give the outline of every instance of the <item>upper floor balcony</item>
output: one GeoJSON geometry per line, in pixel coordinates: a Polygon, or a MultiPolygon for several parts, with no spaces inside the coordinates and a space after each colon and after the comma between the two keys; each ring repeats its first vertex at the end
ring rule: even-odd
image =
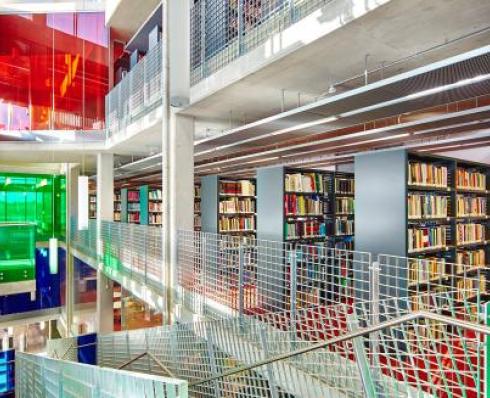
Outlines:
{"type": "Polygon", "coordinates": [[[194,85],[222,68],[236,59],[261,45],[274,35],[283,31],[301,19],[331,2],[332,0],[233,0],[229,1],[205,0],[195,0],[191,10],[190,22],[191,26],[191,84],[194,85]]]}

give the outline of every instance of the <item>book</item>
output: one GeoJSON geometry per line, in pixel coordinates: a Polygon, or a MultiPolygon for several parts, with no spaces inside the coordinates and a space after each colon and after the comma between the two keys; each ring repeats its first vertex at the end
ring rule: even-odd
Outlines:
{"type": "Polygon", "coordinates": [[[447,188],[448,184],[448,170],[446,166],[423,162],[415,161],[409,161],[408,184],[413,185],[443,188],[447,188]]]}
{"type": "Polygon", "coordinates": [[[467,169],[458,167],[456,173],[456,185],[458,189],[463,189],[479,191],[486,191],[486,176],[484,173],[471,169],[467,169]]]}
{"type": "Polygon", "coordinates": [[[448,226],[441,226],[417,227],[412,227],[408,228],[408,252],[411,253],[424,250],[431,249],[442,248],[446,246],[448,236],[447,231],[448,226]]]}
{"type": "Polygon", "coordinates": [[[460,223],[456,225],[456,241],[459,246],[464,244],[484,242],[485,240],[485,234],[486,230],[485,225],[477,223],[460,223]]]}
{"type": "Polygon", "coordinates": [[[448,197],[431,193],[424,194],[418,193],[409,193],[407,201],[409,219],[443,218],[448,217],[448,197]]]}
{"type": "Polygon", "coordinates": [[[487,216],[487,199],[484,197],[476,197],[461,195],[457,195],[457,217],[468,217],[487,216]]]}
{"type": "Polygon", "coordinates": [[[312,172],[306,172],[302,173],[298,172],[299,173],[289,173],[285,174],[285,191],[295,193],[293,192],[302,193],[323,193],[324,189],[323,180],[321,174],[312,172]]]}

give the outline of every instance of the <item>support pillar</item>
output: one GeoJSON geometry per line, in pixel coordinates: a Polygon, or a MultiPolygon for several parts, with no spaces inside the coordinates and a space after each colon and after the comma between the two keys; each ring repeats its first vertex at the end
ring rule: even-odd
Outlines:
{"type": "Polygon", "coordinates": [[[178,229],[193,230],[194,187],[194,165],[193,161],[194,151],[194,118],[178,114],[179,107],[183,106],[189,102],[190,61],[189,24],[181,24],[181,20],[189,20],[190,10],[190,2],[185,2],[178,0],[162,0],[163,14],[163,41],[169,44],[163,46],[162,59],[162,73],[163,113],[162,132],[162,178],[163,210],[164,208],[162,241],[163,253],[163,284],[166,289],[166,310],[167,314],[163,314],[168,324],[173,322],[174,300],[177,284],[177,243],[178,229]],[[169,42],[168,37],[173,37],[169,42]]]}
{"type": "Polygon", "coordinates": [[[67,216],[67,226],[66,239],[67,243],[65,281],[65,317],[66,335],[67,337],[72,335],[72,331],[74,306],[74,285],[75,281],[74,272],[74,258],[71,249],[71,240],[72,230],[77,228],[78,202],[78,178],[80,171],[79,165],[73,165],[67,164],[67,181],[66,185],[67,189],[67,198],[66,202],[67,206],[66,212],[67,216]]]}
{"type": "MultiPolygon", "coordinates": [[[[97,199],[97,206],[96,210],[97,220],[97,257],[100,262],[103,257],[103,248],[101,239],[102,225],[102,221],[113,221],[114,207],[114,177],[113,154],[109,153],[97,153],[97,183],[96,187],[97,199]]],[[[100,334],[112,332],[114,320],[113,309],[113,283],[103,272],[100,263],[97,273],[96,324],[96,329],[100,334]]]]}

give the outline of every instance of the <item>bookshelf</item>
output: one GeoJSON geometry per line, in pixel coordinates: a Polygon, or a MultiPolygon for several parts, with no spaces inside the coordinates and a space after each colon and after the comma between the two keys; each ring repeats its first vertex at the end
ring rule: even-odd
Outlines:
{"type": "Polygon", "coordinates": [[[345,279],[353,270],[344,270],[341,264],[326,259],[320,255],[323,248],[353,249],[354,240],[354,177],[352,173],[331,171],[287,168],[280,166],[257,169],[257,240],[283,242],[283,248],[276,247],[275,258],[284,258],[284,267],[281,268],[268,263],[268,248],[258,247],[258,269],[267,270],[259,274],[257,285],[275,291],[266,306],[271,309],[284,308],[284,302],[290,295],[290,287],[286,285],[282,286],[276,281],[285,281],[290,273],[293,261],[300,281],[309,281],[300,283],[297,287],[297,308],[324,303],[333,297],[324,297],[322,292],[331,291],[334,295],[336,287],[340,286],[339,279],[345,279]],[[306,275],[323,275],[323,278],[310,278],[300,279],[306,275]],[[327,281],[325,275],[330,276],[327,281]]]}
{"type": "Polygon", "coordinates": [[[96,219],[97,211],[97,196],[95,192],[90,192],[89,195],[89,219],[96,219]]]}
{"type": "Polygon", "coordinates": [[[199,183],[195,183],[194,186],[194,231],[201,231],[201,184],[199,183]]]}
{"type": "Polygon", "coordinates": [[[148,195],[148,205],[149,219],[148,224],[156,226],[162,226],[163,218],[163,208],[162,193],[162,189],[158,187],[150,187],[148,195]]]}
{"type": "Polygon", "coordinates": [[[140,196],[140,189],[134,189],[122,188],[121,191],[121,222],[139,224],[140,222],[141,209],[140,196]]]}
{"type": "Polygon", "coordinates": [[[114,216],[113,218],[115,222],[120,222],[121,220],[121,190],[115,188],[114,193],[114,216]]]}
{"type": "Polygon", "coordinates": [[[201,227],[203,232],[210,232],[235,236],[240,236],[248,238],[254,238],[256,233],[256,212],[255,179],[230,179],[214,175],[202,177],[201,182],[201,199],[200,203],[201,217],[201,227]]]}
{"type": "MultiPolygon", "coordinates": [[[[389,150],[373,152],[356,156],[355,167],[358,182],[356,192],[356,250],[373,252],[374,258],[380,253],[409,258],[408,263],[399,262],[398,269],[394,270],[399,276],[396,289],[403,295],[415,290],[428,290],[431,281],[440,282],[457,291],[468,289],[461,275],[480,268],[485,268],[489,257],[489,211],[487,204],[489,193],[489,178],[490,166],[422,153],[415,153],[405,150],[389,150]]],[[[482,289],[486,292],[485,283],[481,283],[482,289]]],[[[388,290],[389,283],[383,283],[388,290]]]]}

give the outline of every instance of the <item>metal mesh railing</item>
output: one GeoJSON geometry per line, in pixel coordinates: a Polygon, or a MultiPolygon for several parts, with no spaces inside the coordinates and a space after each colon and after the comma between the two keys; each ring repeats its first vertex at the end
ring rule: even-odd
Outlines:
{"type": "Polygon", "coordinates": [[[98,367],[22,353],[17,353],[16,358],[16,397],[76,397],[80,398],[87,397],[146,397],[154,398],[161,397],[172,397],[187,398],[187,383],[181,380],[165,378],[160,376],[139,374],[121,370],[107,369],[98,367]]]}
{"type": "Polygon", "coordinates": [[[314,11],[328,4],[332,0],[229,0],[225,1],[209,0],[197,0],[192,7],[190,19],[191,27],[191,84],[195,84],[206,77],[211,75],[237,58],[257,47],[275,34],[283,31],[290,26],[314,11]]]}
{"type": "MultiPolygon", "coordinates": [[[[488,328],[456,318],[447,317],[443,308],[424,313],[407,311],[406,299],[391,299],[376,303],[383,320],[369,326],[373,303],[365,302],[355,306],[340,304],[332,306],[329,313],[321,317],[312,318],[295,331],[284,326],[281,321],[275,324],[262,322],[254,317],[236,317],[105,335],[98,338],[98,358],[100,366],[123,367],[135,371],[169,375],[188,380],[190,396],[209,397],[226,396],[261,397],[313,397],[334,396],[357,397],[412,397],[416,396],[455,397],[483,397],[484,388],[483,373],[488,360],[484,350],[484,342],[488,340],[488,328]],[[244,366],[252,366],[244,370],[239,370],[244,366]]],[[[453,304],[451,295],[442,294],[439,298],[453,304]]],[[[276,314],[276,319],[291,318],[287,313],[276,314]]]]}
{"type": "Polygon", "coordinates": [[[158,45],[148,51],[144,58],[135,65],[131,70],[109,93],[106,97],[106,126],[108,138],[123,131],[130,125],[161,105],[162,101],[162,46],[158,45]]]}
{"type": "Polygon", "coordinates": [[[97,248],[97,225],[95,220],[89,220],[88,227],[87,229],[78,229],[78,225],[76,220],[71,220],[70,234],[71,242],[72,247],[79,251],[82,254],[86,256],[96,258],[97,248]]]}

